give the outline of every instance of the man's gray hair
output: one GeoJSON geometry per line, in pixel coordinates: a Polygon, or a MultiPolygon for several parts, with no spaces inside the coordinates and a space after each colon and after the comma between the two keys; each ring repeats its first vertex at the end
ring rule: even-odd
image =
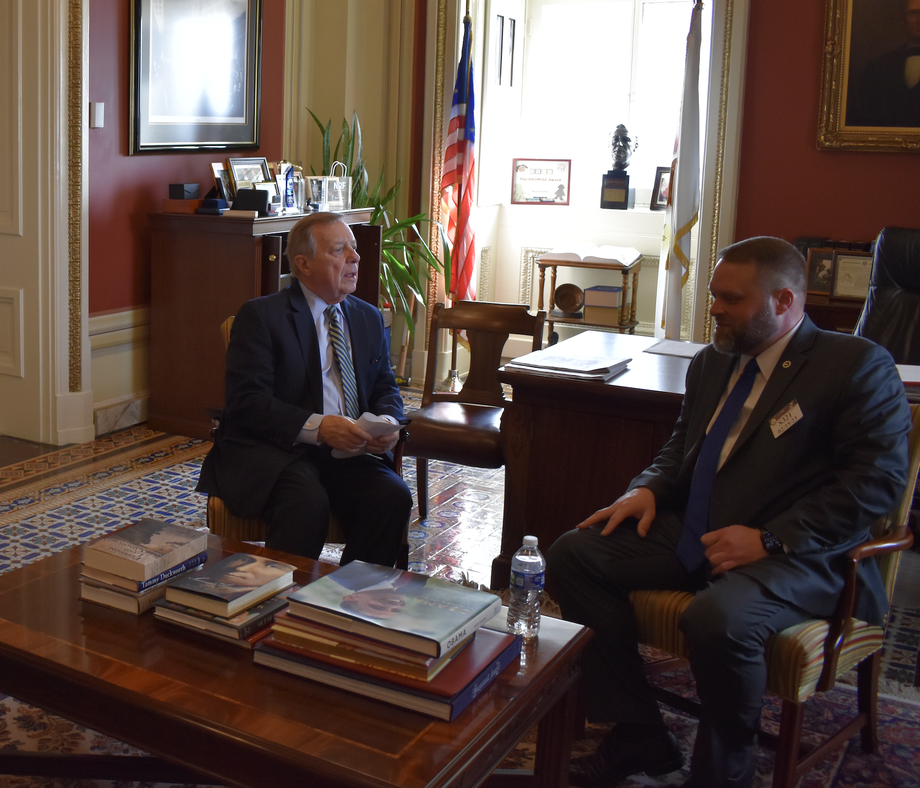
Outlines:
{"type": "Polygon", "coordinates": [[[315,258],[316,252],[316,246],[313,234],[314,228],[320,225],[330,224],[336,221],[345,221],[344,215],[331,212],[318,212],[309,214],[299,221],[289,233],[286,254],[293,271],[294,269],[294,258],[301,254],[311,259],[315,258]]]}

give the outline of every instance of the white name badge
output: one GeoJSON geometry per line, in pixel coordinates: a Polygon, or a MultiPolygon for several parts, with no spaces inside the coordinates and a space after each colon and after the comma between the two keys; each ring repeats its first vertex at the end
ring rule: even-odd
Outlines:
{"type": "Polygon", "coordinates": [[[770,421],[770,425],[774,438],[778,438],[804,416],[796,400],[793,400],[773,417],[770,421]]]}

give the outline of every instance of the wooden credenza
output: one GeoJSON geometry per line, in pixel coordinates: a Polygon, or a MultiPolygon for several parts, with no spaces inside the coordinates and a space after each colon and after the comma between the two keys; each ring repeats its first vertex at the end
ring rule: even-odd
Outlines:
{"type": "MultiPolygon", "coordinates": [[[[225,350],[220,331],[221,323],[249,299],[274,292],[287,285],[290,275],[285,254],[288,233],[302,216],[250,219],[187,214],[150,214],[149,219],[152,250],[149,361],[149,427],[189,437],[207,438],[212,425],[209,410],[223,408],[225,350]]],[[[381,227],[367,224],[371,209],[358,209],[346,212],[346,219],[353,229],[361,258],[356,296],[378,305],[381,227]]]]}

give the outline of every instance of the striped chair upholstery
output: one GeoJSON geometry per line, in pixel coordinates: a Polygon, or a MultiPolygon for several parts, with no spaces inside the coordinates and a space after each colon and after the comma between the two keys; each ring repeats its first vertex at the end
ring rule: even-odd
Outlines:
{"type": "MultiPolygon", "coordinates": [[[[232,514],[222,499],[215,495],[209,495],[207,506],[207,524],[210,531],[218,536],[241,541],[264,542],[266,534],[266,523],[258,518],[242,518],[232,514]]],[[[335,515],[331,515],[327,538],[327,542],[339,544],[346,542],[344,533],[335,515]]],[[[408,435],[407,430],[401,429],[399,441],[393,451],[394,459],[394,468],[401,476],[403,451],[408,435]]],[[[408,519],[403,537],[403,542],[397,564],[399,568],[406,569],[408,565],[408,519]]],[[[221,324],[220,329],[226,347],[229,342],[234,316],[230,316],[221,324]]],[[[212,438],[216,430],[216,424],[212,432],[212,438]]]]}
{"type": "MultiPolygon", "coordinates": [[[[851,617],[855,595],[855,569],[857,561],[870,557],[877,557],[890,600],[902,549],[909,548],[913,540],[908,525],[912,499],[920,464],[920,405],[911,405],[912,427],[910,438],[910,481],[898,508],[876,522],[871,540],[851,551],[844,590],[835,617],[830,620],[808,620],[778,633],[767,643],[768,691],[782,699],[782,718],[778,736],[761,735],[762,739],[776,747],[777,758],[773,782],[774,788],[792,788],[807,770],[860,729],[864,751],[874,752],[877,747],[877,686],[885,629],[851,617]],[[842,738],[833,736],[800,757],[800,740],[804,702],[817,692],[831,690],[837,678],[853,668],[857,669],[858,704],[859,714],[841,730],[842,738]]],[[[631,600],[637,621],[640,641],[684,660],[689,656],[678,625],[679,617],[694,597],[688,592],[647,590],[631,593],[631,600]]],[[[662,690],[658,692],[661,702],[692,712],[699,710],[697,704],[662,690]]]]}

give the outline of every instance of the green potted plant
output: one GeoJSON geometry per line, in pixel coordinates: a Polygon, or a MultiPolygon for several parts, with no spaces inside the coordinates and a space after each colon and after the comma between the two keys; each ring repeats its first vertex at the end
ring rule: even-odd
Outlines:
{"type": "Polygon", "coordinates": [[[353,114],[351,127],[344,119],[339,136],[332,148],[332,120],[324,125],[312,111],[308,109],[322,135],[323,172],[313,174],[328,175],[335,160],[344,163],[352,180],[352,208],[372,207],[370,223],[382,225],[381,270],[381,298],[396,312],[403,315],[410,335],[414,336],[415,324],[412,315],[415,301],[426,303],[427,282],[432,278],[432,272],[443,272],[446,278],[450,278],[450,247],[443,226],[437,223],[441,235],[444,258],[443,265],[427,244],[419,228],[420,223],[429,222],[423,213],[402,220],[395,217],[392,206],[401,186],[401,178],[385,193],[383,168],[374,188],[369,188],[369,179],[364,160],[361,129],[357,114],[353,114]]]}

